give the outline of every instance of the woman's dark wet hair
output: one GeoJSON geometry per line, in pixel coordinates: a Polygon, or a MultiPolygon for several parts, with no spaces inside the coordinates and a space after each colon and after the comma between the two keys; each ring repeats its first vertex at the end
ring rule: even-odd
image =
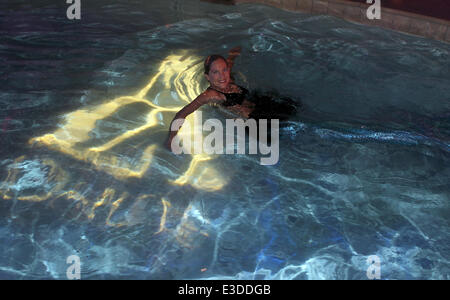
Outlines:
{"type": "Polygon", "coordinates": [[[219,59],[223,59],[226,63],[227,62],[225,58],[224,57],[220,55],[214,54],[215,55],[211,55],[206,58],[204,64],[204,72],[205,74],[209,74],[210,69],[213,62],[219,59]]]}

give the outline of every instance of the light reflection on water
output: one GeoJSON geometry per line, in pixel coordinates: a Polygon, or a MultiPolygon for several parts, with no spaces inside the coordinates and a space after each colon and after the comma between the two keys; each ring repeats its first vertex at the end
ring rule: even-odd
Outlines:
{"type": "MultiPolygon", "coordinates": [[[[0,229],[0,278],[65,278],[68,255],[79,254],[82,264],[82,278],[137,278],[342,279],[347,278],[366,279],[366,256],[377,255],[382,259],[382,279],[448,278],[449,160],[449,110],[448,45],[352,24],[331,17],[294,14],[259,5],[220,6],[194,1],[155,1],[139,6],[136,1],[113,4],[99,2],[83,8],[82,23],[70,23],[50,4],[39,10],[7,11],[0,51],[1,74],[4,83],[0,89],[1,116],[0,229]],[[261,166],[255,155],[174,156],[161,147],[174,112],[193,99],[206,85],[202,72],[202,58],[240,44],[244,50],[235,67],[237,80],[252,89],[272,88],[295,99],[301,98],[306,109],[284,126],[280,138],[280,162],[274,166],[261,166]]],[[[225,118],[220,112],[205,107],[204,117],[225,118]]]]}

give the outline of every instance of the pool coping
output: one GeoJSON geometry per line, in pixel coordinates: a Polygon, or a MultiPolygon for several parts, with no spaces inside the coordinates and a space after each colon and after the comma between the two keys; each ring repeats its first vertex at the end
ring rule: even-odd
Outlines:
{"type": "Polygon", "coordinates": [[[367,18],[366,13],[371,4],[358,2],[354,2],[347,0],[235,0],[234,3],[256,3],[270,5],[285,10],[297,12],[303,12],[315,14],[324,14],[339,17],[349,21],[367,25],[385,28],[401,32],[450,43],[450,21],[432,17],[384,7],[381,5],[381,19],[375,19],[371,20],[367,18]]]}

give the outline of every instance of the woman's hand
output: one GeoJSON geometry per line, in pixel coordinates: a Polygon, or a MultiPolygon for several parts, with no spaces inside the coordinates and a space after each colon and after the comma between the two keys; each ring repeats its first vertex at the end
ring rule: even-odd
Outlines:
{"type": "Polygon", "coordinates": [[[228,55],[234,57],[239,56],[241,52],[242,49],[241,46],[236,46],[238,47],[235,47],[229,50],[229,51],[228,55]]]}
{"type": "Polygon", "coordinates": [[[238,46],[236,47],[235,47],[230,50],[229,51],[229,55],[227,59],[227,63],[230,70],[230,73],[234,63],[234,59],[238,56],[240,55],[242,47],[238,46]]]}

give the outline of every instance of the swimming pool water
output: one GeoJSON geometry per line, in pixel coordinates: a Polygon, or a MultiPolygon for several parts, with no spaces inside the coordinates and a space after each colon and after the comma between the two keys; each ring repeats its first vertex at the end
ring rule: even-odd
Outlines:
{"type": "MultiPolygon", "coordinates": [[[[0,4],[0,215],[0,279],[66,279],[68,255],[80,256],[82,279],[367,279],[367,256],[376,255],[381,259],[381,279],[449,279],[450,109],[449,44],[352,23],[332,17],[293,13],[262,5],[247,4],[225,6],[191,0],[173,1],[109,1],[83,2],[80,21],[66,19],[67,5],[43,1],[18,1],[13,4],[0,4]],[[226,54],[227,50],[240,44],[243,50],[234,67],[236,81],[251,90],[274,91],[302,102],[304,108],[280,132],[280,160],[275,166],[260,166],[258,155],[171,155],[162,146],[175,111],[190,101],[207,86],[202,69],[203,58],[212,53],[226,54]]],[[[202,117],[226,119],[222,113],[205,106],[202,117]]]]}

